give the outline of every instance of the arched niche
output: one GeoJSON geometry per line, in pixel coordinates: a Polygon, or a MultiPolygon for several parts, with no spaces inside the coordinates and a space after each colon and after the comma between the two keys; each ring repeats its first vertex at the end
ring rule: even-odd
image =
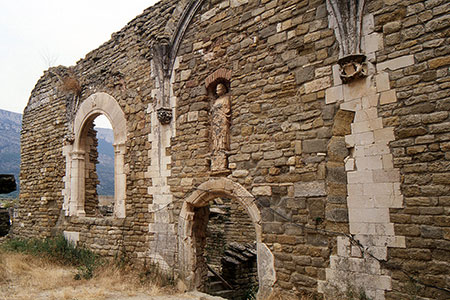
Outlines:
{"type": "Polygon", "coordinates": [[[197,260],[197,250],[196,231],[198,228],[195,216],[195,209],[205,207],[216,197],[228,197],[235,201],[238,201],[246,210],[252,221],[255,228],[257,247],[257,265],[258,271],[259,293],[262,296],[269,295],[276,280],[276,275],[274,265],[274,257],[270,250],[262,241],[261,215],[254,198],[243,186],[227,178],[220,178],[218,179],[212,179],[200,185],[184,202],[179,217],[178,232],[180,277],[184,282],[188,289],[195,290],[200,286],[202,278],[201,269],[197,260]]]}
{"type": "Polygon", "coordinates": [[[110,122],[112,126],[114,137],[114,178],[115,182],[114,205],[114,216],[118,218],[125,218],[126,178],[124,170],[125,140],[126,142],[127,132],[125,115],[115,99],[111,96],[105,93],[96,93],[87,98],[80,106],[75,116],[73,126],[74,142],[71,151],[69,152],[70,166],[70,186],[69,215],[74,216],[85,216],[85,183],[86,159],[89,151],[86,139],[89,125],[97,116],[102,115],[106,116],[110,122]]]}

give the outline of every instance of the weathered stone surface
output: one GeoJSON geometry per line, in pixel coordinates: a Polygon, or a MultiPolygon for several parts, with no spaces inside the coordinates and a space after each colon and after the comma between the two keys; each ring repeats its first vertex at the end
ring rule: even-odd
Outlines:
{"type": "Polygon", "coordinates": [[[327,150],[327,141],[324,139],[316,139],[312,140],[304,140],[302,144],[302,148],[304,153],[309,153],[326,152],[327,150]]]}
{"type": "Polygon", "coordinates": [[[299,182],[294,184],[294,189],[296,198],[297,197],[304,197],[325,196],[326,194],[325,182],[315,181],[313,182],[299,182]]]}

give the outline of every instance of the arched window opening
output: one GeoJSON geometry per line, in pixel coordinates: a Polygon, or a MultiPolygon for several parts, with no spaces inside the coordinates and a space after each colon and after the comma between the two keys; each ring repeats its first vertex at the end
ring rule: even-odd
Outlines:
{"type": "Polygon", "coordinates": [[[96,93],[83,102],[77,112],[74,122],[74,141],[70,148],[65,150],[67,154],[68,166],[66,173],[66,194],[64,206],[68,215],[75,216],[101,217],[110,216],[125,218],[126,176],[124,170],[125,144],[127,133],[125,115],[114,98],[104,93],[96,93]],[[106,129],[103,127],[111,127],[106,129]]]}
{"type": "Polygon", "coordinates": [[[82,131],[84,136],[85,168],[85,206],[84,208],[86,216],[95,217],[100,217],[113,216],[114,210],[114,155],[114,137],[112,127],[107,118],[101,114],[94,114],[86,121],[85,126],[82,131]],[[110,128],[103,128],[96,125],[101,124],[99,125],[110,128]]]}

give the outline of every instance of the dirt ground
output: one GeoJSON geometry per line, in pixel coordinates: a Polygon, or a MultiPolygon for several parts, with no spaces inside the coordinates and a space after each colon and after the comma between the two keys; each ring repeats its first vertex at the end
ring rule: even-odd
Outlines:
{"type": "Polygon", "coordinates": [[[171,288],[161,288],[157,283],[141,282],[136,273],[128,273],[112,268],[102,270],[90,280],[74,280],[75,275],[78,271],[74,268],[62,267],[46,260],[27,255],[0,252],[0,300],[219,300],[224,299],[195,292],[183,294],[178,294],[171,288]]]}

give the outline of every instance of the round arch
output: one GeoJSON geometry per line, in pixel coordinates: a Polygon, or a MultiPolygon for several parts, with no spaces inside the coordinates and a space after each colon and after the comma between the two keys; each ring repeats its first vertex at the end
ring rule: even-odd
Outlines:
{"type": "Polygon", "coordinates": [[[74,141],[70,157],[71,164],[70,181],[70,186],[69,215],[85,216],[84,203],[85,205],[85,162],[88,151],[86,144],[86,137],[87,125],[97,117],[102,114],[106,116],[110,122],[112,126],[114,137],[114,176],[115,182],[114,205],[114,216],[120,218],[125,218],[125,213],[126,177],[124,171],[124,165],[125,145],[127,134],[126,121],[124,113],[115,99],[106,93],[100,92],[92,95],[85,100],[80,106],[75,116],[73,126],[74,141]]]}
{"type": "Polygon", "coordinates": [[[179,256],[180,276],[186,285],[188,289],[196,289],[199,285],[201,278],[198,273],[196,251],[196,244],[194,228],[194,222],[195,208],[206,207],[215,197],[225,196],[239,202],[246,210],[252,221],[255,228],[257,247],[257,260],[259,288],[259,294],[263,296],[271,293],[276,277],[273,255],[270,250],[262,241],[262,236],[261,217],[259,209],[256,204],[254,196],[241,185],[227,178],[222,178],[218,179],[212,179],[200,185],[184,202],[180,213],[178,226],[179,248],[179,256]]]}

